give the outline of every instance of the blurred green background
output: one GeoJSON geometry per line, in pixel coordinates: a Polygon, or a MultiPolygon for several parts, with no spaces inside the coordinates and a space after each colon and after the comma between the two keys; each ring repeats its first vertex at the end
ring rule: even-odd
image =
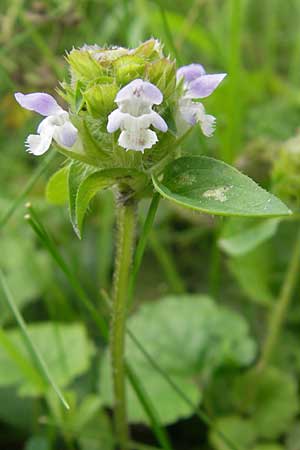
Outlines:
{"type": "MultiPolygon", "coordinates": [[[[197,126],[183,146],[183,152],[211,155],[235,165],[265,187],[279,195],[295,212],[294,219],[286,221],[240,221],[216,219],[176,208],[162,201],[142,267],[135,296],[137,305],[148,304],[133,314],[132,325],[145,345],[149,344],[159,356],[158,361],[196,404],[200,404],[212,419],[212,425],[196,417],[194,408],[185,403],[132,351],[132,360],[169,434],[174,450],[229,449],[216,428],[230,437],[238,450],[300,450],[300,422],[298,418],[300,359],[299,255],[293,251],[297,246],[300,188],[300,46],[300,0],[183,0],[148,1],[47,0],[43,1],[1,0],[0,11],[0,169],[0,266],[5,274],[15,302],[23,313],[29,329],[52,374],[71,404],[71,412],[65,412],[52,390],[42,383],[2,293],[0,301],[0,449],[51,450],[110,450],[114,448],[114,438],[111,430],[105,346],[89,316],[78,302],[74,286],[65,276],[25,219],[24,203],[29,200],[54,241],[54,246],[66,260],[69,268],[99,310],[108,317],[110,307],[101,299],[100,290],[110,288],[114,244],[114,221],[113,200],[110,193],[97,197],[87,218],[85,237],[81,243],[72,231],[66,207],[48,203],[45,198],[46,181],[64,161],[56,154],[51,161],[26,154],[23,141],[40,120],[37,116],[21,109],[12,96],[15,91],[53,93],[66,76],[65,52],[85,44],[134,46],[151,37],[159,38],[165,45],[165,52],[176,58],[179,66],[195,62],[203,64],[208,73],[228,72],[226,80],[205,103],[206,110],[217,117],[217,128],[213,139],[204,138],[197,126]],[[280,331],[271,360],[260,372],[253,371],[261,353],[269,322],[281,298],[290,306],[281,313],[280,331]],[[45,168],[24,198],[18,197],[41,165],[45,168]],[[287,292],[286,273],[292,262],[294,273],[287,292]],[[186,295],[187,309],[181,312],[181,295],[186,295]],[[202,321],[193,321],[194,311],[198,311],[202,321]],[[149,316],[154,327],[148,328],[149,316]]],[[[134,444],[133,449],[160,448],[135,397],[130,397],[133,439],[145,444],[134,444]]],[[[148,206],[145,200],[140,209],[141,221],[148,206]]]]}

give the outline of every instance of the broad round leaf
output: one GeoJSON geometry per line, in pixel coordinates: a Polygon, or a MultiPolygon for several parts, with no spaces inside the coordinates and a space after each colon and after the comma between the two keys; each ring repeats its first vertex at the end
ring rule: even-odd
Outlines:
{"type": "MultiPolygon", "coordinates": [[[[201,393],[194,381],[201,373],[207,375],[217,368],[226,365],[242,366],[250,363],[253,359],[255,351],[255,344],[248,334],[248,328],[246,322],[237,314],[216,305],[209,297],[201,295],[186,295],[175,297],[167,297],[155,302],[145,304],[128,320],[128,327],[155,361],[180,387],[194,404],[200,403],[201,393]]],[[[127,360],[136,372],[159,415],[164,424],[171,423],[182,417],[187,417],[193,413],[193,408],[185,403],[174,390],[155,369],[127,335],[126,356],[127,360]]],[[[102,397],[106,404],[112,405],[111,373],[107,355],[102,363],[100,388],[102,397]]],[[[127,390],[128,394],[129,418],[132,422],[147,422],[147,418],[128,382],[127,390]]]]}
{"type": "Polygon", "coordinates": [[[297,391],[297,381],[289,374],[274,367],[270,367],[258,374],[255,372],[250,372],[239,378],[236,382],[234,396],[236,406],[240,413],[250,416],[258,435],[263,438],[268,439],[274,439],[278,437],[288,429],[299,410],[297,391]]]}
{"type": "Polygon", "coordinates": [[[209,438],[210,442],[214,449],[219,450],[231,450],[231,447],[224,440],[219,433],[225,436],[229,442],[234,444],[237,449],[242,450],[249,450],[255,442],[256,438],[256,431],[254,426],[251,420],[237,416],[224,416],[226,417],[221,417],[216,420],[213,427],[210,432],[209,438]]]}
{"type": "Polygon", "coordinates": [[[291,212],[280,200],[257,185],[254,181],[234,168],[223,162],[209,157],[201,156],[199,157],[182,157],[169,164],[165,170],[163,180],[160,181],[158,177],[154,175],[153,180],[154,185],[158,192],[164,197],[183,206],[197,210],[205,213],[217,215],[230,216],[271,217],[282,216],[291,214],[291,212]]]}

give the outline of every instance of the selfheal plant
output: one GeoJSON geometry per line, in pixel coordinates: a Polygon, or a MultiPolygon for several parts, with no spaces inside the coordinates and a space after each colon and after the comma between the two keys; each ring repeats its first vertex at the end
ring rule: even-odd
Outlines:
{"type": "Polygon", "coordinates": [[[115,192],[117,223],[115,269],[112,294],[112,322],[110,332],[110,346],[115,405],[115,417],[116,431],[120,449],[128,448],[129,433],[126,410],[125,373],[124,359],[126,322],[129,287],[132,295],[134,279],[155,214],[160,196],[181,205],[204,213],[229,216],[272,217],[290,214],[288,208],[279,200],[258,186],[255,182],[225,163],[209,157],[181,155],[184,138],[190,129],[199,124],[205,136],[212,136],[216,118],[207,114],[200,100],[210,96],[224,78],[225,74],[206,75],[202,65],[196,64],[177,68],[176,61],[164,56],[162,46],[158,40],[151,39],[136,48],[128,49],[120,47],[102,48],[96,45],[73,49],[67,56],[70,72],[69,79],[61,83],[59,93],[68,106],[68,111],[63,110],[51,96],[42,93],[30,94],[16,94],[16,100],[24,107],[46,116],[38,128],[38,134],[29,136],[26,141],[30,151],[36,155],[46,152],[52,142],[55,149],[66,157],[65,166],[50,180],[52,195],[60,198],[63,183],[68,197],[71,221],[77,236],[82,237],[83,220],[91,199],[101,190],[111,188],[115,192]],[[146,197],[152,198],[142,238],[135,259],[135,269],[131,272],[136,232],[136,212],[139,201],[146,197]]]}

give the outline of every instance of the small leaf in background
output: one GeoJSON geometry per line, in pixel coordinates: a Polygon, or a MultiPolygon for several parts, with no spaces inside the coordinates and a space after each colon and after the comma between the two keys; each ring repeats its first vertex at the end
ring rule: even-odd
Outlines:
{"type": "Polygon", "coordinates": [[[22,397],[18,396],[17,392],[15,387],[6,387],[0,387],[0,416],[1,422],[6,423],[15,428],[27,431],[29,430],[33,430],[36,425],[36,416],[39,412],[39,400],[31,397],[22,397]]]}
{"type": "Polygon", "coordinates": [[[33,435],[33,436],[29,438],[30,439],[26,442],[25,449],[23,450],[51,450],[50,442],[49,441],[45,436],[39,435],[33,435]]]}
{"type": "Polygon", "coordinates": [[[69,194],[68,189],[68,180],[69,166],[64,166],[53,175],[52,175],[47,184],[46,191],[46,198],[48,202],[55,205],[59,205],[64,204],[67,202],[69,194]]]}
{"type": "Polygon", "coordinates": [[[250,300],[256,303],[267,306],[271,305],[274,298],[271,288],[271,281],[273,273],[273,259],[272,250],[268,243],[259,246],[248,253],[233,257],[228,260],[228,265],[229,269],[235,278],[242,290],[250,300]]]}
{"type": "MultiPolygon", "coordinates": [[[[222,366],[243,366],[248,364],[253,360],[255,353],[255,344],[248,334],[248,327],[245,321],[236,313],[216,305],[209,297],[198,295],[185,295],[176,297],[167,297],[155,302],[142,305],[137,313],[129,319],[128,327],[139,340],[143,346],[151,356],[181,388],[195,405],[200,401],[200,392],[193,380],[202,374],[208,374],[222,366]]],[[[166,424],[171,423],[182,417],[186,417],[192,414],[193,410],[181,400],[173,390],[149,362],[132,341],[127,337],[127,360],[135,369],[137,373],[160,416],[162,423],[166,424]]],[[[102,364],[100,388],[104,402],[111,405],[111,381],[109,361],[107,355],[102,364]]],[[[128,391],[129,419],[134,422],[146,422],[146,416],[133,392],[128,385],[128,391]]]]}
{"type": "MultiPolygon", "coordinates": [[[[34,242],[30,239],[29,230],[25,230],[22,225],[15,230],[6,229],[5,238],[1,238],[0,266],[5,270],[7,282],[11,288],[14,299],[20,310],[30,303],[39,299],[47,285],[49,275],[49,262],[44,252],[36,248],[34,242]]],[[[4,294],[0,291],[0,323],[3,324],[11,318],[11,313],[4,305],[2,295],[4,294]]]]}
{"type": "Polygon", "coordinates": [[[285,450],[285,449],[282,445],[275,443],[262,443],[264,444],[259,444],[252,448],[250,449],[253,450],[285,450]]]}
{"type": "Polygon", "coordinates": [[[241,255],[247,253],[255,248],[260,244],[274,236],[277,230],[279,223],[279,219],[267,219],[263,220],[259,219],[243,218],[229,218],[226,222],[222,229],[222,231],[218,241],[220,248],[230,255],[235,256],[241,255]]]}
{"type": "Polygon", "coordinates": [[[299,410],[299,403],[297,395],[297,381],[289,374],[274,367],[270,367],[259,373],[253,371],[239,377],[236,381],[234,392],[234,397],[237,409],[241,413],[250,417],[254,425],[258,436],[267,439],[276,439],[288,429],[299,410]]]}
{"type": "Polygon", "coordinates": [[[57,432],[63,436],[67,436],[74,442],[76,441],[81,450],[113,450],[115,441],[112,431],[111,422],[105,411],[103,411],[101,398],[97,395],[92,393],[84,395],[74,390],[67,391],[67,400],[70,405],[70,411],[63,408],[57,397],[51,392],[47,395],[48,403],[50,406],[51,415],[45,417],[45,425],[49,424],[50,427],[55,427],[57,432]]]}
{"type": "MultiPolygon", "coordinates": [[[[48,368],[52,376],[60,387],[66,386],[76,377],[82,374],[88,369],[92,352],[92,346],[87,337],[85,329],[80,324],[74,324],[70,325],[50,323],[36,323],[27,326],[31,338],[37,347],[48,368]]],[[[7,369],[0,372],[0,387],[18,385],[18,390],[21,395],[30,395],[34,396],[42,394],[40,385],[33,384],[32,379],[25,379],[18,366],[7,354],[2,347],[0,350],[0,364],[7,369]]],[[[29,358],[27,350],[20,331],[14,329],[7,332],[7,336],[18,349],[23,354],[25,358],[29,358]]]]}
{"type": "Polygon", "coordinates": [[[256,439],[256,431],[251,420],[233,415],[235,416],[227,416],[219,418],[215,421],[214,426],[211,430],[209,436],[210,442],[214,449],[219,450],[231,450],[229,446],[226,444],[217,431],[222,432],[230,441],[234,443],[237,449],[242,450],[251,450],[254,443],[256,439]]]}
{"type": "Polygon", "coordinates": [[[108,416],[103,412],[98,412],[98,414],[93,417],[93,419],[88,422],[82,430],[78,437],[78,443],[81,450],[114,450],[115,446],[115,438],[113,434],[111,425],[108,416]]]}
{"type": "Polygon", "coordinates": [[[288,450],[297,450],[299,449],[300,435],[300,422],[296,421],[291,427],[288,432],[286,436],[285,443],[285,448],[288,450]]]}
{"type": "Polygon", "coordinates": [[[211,214],[229,216],[268,217],[282,216],[291,214],[291,212],[280,200],[257,185],[254,181],[231,166],[219,160],[203,156],[198,157],[182,157],[169,164],[165,170],[163,180],[159,181],[158,177],[153,176],[154,185],[157,190],[162,196],[183,206],[197,210],[204,213],[211,214]]]}
{"type": "MultiPolygon", "coordinates": [[[[136,374],[139,378],[154,407],[158,413],[160,420],[162,424],[169,424],[174,422],[180,418],[186,418],[193,414],[193,409],[182,399],[178,397],[178,395],[164,378],[154,369],[150,363],[144,362],[144,365],[136,365],[135,370],[136,374]]],[[[149,421],[144,409],[131,386],[127,383],[128,416],[130,422],[135,423],[143,423],[149,425],[149,421]]],[[[194,382],[193,384],[192,378],[181,374],[174,374],[169,372],[168,375],[173,382],[177,384],[193,404],[198,404],[201,400],[201,392],[194,382]]],[[[112,406],[113,402],[110,363],[107,353],[102,362],[100,384],[100,394],[105,405],[112,406]]]]}

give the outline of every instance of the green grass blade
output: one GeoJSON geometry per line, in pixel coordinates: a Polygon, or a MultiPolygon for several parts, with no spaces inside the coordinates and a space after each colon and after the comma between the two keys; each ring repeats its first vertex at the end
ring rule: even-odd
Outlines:
{"type": "Polygon", "coordinates": [[[30,192],[34,185],[40,177],[46,170],[54,158],[55,154],[54,152],[50,152],[49,154],[38,167],[34,173],[25,186],[23,190],[17,198],[13,201],[11,205],[8,209],[0,219],[0,229],[4,227],[10,218],[19,206],[23,203],[26,196],[30,192]]]}
{"type": "Polygon", "coordinates": [[[159,6],[162,23],[166,38],[168,42],[170,50],[172,51],[176,59],[178,64],[180,65],[182,64],[181,57],[180,57],[175,44],[171,29],[170,28],[167,17],[164,7],[159,3],[161,2],[156,2],[159,6]]]}
{"type": "Polygon", "coordinates": [[[167,248],[161,243],[159,238],[157,234],[152,230],[150,237],[150,246],[158,262],[159,263],[167,281],[173,293],[178,294],[185,294],[186,290],[184,282],[177,270],[174,260],[171,255],[167,248]]]}
{"type": "Polygon", "coordinates": [[[134,255],[134,259],[129,283],[128,296],[128,302],[129,308],[132,303],[137,276],[139,271],[144,253],[147,243],[153,224],[158,207],[161,196],[156,192],[153,197],[145,220],[140,238],[138,242],[136,250],[134,255]]]}
{"type": "Polygon", "coordinates": [[[107,338],[108,334],[108,327],[106,322],[94,305],[90,300],[81,286],[77,278],[61,255],[57,249],[55,244],[39,219],[32,205],[28,205],[29,214],[26,214],[25,218],[48,251],[57,264],[66,276],[78,298],[94,320],[98,326],[103,337],[107,338]]]}
{"type": "Polygon", "coordinates": [[[2,271],[0,269],[0,285],[3,291],[5,300],[15,319],[20,328],[21,333],[27,348],[33,360],[40,372],[44,379],[50,384],[57,395],[66,409],[69,409],[69,406],[64,397],[61,391],[56,383],[50,374],[46,364],[40,354],[35,344],[32,340],[28,331],[26,324],[15,303],[2,271]]]}
{"type": "Polygon", "coordinates": [[[131,368],[127,362],[126,369],[128,378],[137,395],[140,402],[148,416],[151,422],[152,429],[158,440],[164,450],[172,450],[172,448],[166,433],[160,424],[160,420],[156,411],[153,406],[149,397],[146,391],[132,368],[131,368]]]}

